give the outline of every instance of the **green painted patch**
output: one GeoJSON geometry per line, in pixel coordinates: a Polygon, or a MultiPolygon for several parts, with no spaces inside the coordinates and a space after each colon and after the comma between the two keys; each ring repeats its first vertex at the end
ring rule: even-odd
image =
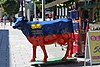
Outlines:
{"type": "Polygon", "coordinates": [[[62,59],[62,57],[58,57],[56,58],[50,58],[46,61],[48,62],[42,62],[41,60],[37,60],[34,62],[32,62],[32,65],[41,64],[50,64],[61,63],[71,61],[77,60],[74,58],[68,58],[64,61],[60,60],[62,59]]]}

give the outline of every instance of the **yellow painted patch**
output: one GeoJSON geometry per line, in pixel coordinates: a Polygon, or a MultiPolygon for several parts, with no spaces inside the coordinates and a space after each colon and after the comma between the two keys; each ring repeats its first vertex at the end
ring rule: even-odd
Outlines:
{"type": "Polygon", "coordinates": [[[31,27],[32,29],[41,28],[42,27],[41,24],[32,24],[31,27]]]}

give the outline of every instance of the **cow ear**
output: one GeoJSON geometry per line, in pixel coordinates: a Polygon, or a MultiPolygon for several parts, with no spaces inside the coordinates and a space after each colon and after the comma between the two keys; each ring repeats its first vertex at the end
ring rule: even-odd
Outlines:
{"type": "Polygon", "coordinates": [[[28,22],[28,19],[25,18],[24,21],[27,22],[28,22]]]}
{"type": "Polygon", "coordinates": [[[22,21],[28,22],[27,18],[23,17],[22,16],[22,21]]]}
{"type": "Polygon", "coordinates": [[[28,20],[25,16],[24,18],[21,18],[26,22],[28,22],[28,20]]]}
{"type": "Polygon", "coordinates": [[[23,20],[26,18],[23,16],[22,19],[23,20]]]}

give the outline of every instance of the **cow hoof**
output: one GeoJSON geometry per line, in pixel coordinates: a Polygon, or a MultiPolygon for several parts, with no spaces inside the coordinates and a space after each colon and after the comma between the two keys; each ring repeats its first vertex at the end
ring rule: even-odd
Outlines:
{"type": "Polygon", "coordinates": [[[42,62],[47,62],[47,59],[43,59],[42,62]]]}
{"type": "Polygon", "coordinates": [[[43,62],[47,62],[48,55],[47,57],[46,55],[42,61],[43,62]]]}
{"type": "Polygon", "coordinates": [[[34,62],[35,61],[34,57],[33,60],[32,58],[30,62],[34,62]]]}
{"type": "Polygon", "coordinates": [[[60,59],[63,61],[64,61],[67,59],[65,58],[60,59]]]}
{"type": "Polygon", "coordinates": [[[68,56],[66,57],[68,58],[72,58],[72,56],[70,55],[68,56]]]}

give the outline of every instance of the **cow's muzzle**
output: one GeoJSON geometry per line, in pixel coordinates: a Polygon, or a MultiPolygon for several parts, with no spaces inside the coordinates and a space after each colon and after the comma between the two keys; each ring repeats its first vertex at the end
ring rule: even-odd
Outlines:
{"type": "Polygon", "coordinates": [[[12,27],[15,29],[18,27],[14,26],[12,27]]]}
{"type": "Polygon", "coordinates": [[[19,27],[13,26],[14,29],[18,29],[21,30],[21,27],[19,27]]]}

